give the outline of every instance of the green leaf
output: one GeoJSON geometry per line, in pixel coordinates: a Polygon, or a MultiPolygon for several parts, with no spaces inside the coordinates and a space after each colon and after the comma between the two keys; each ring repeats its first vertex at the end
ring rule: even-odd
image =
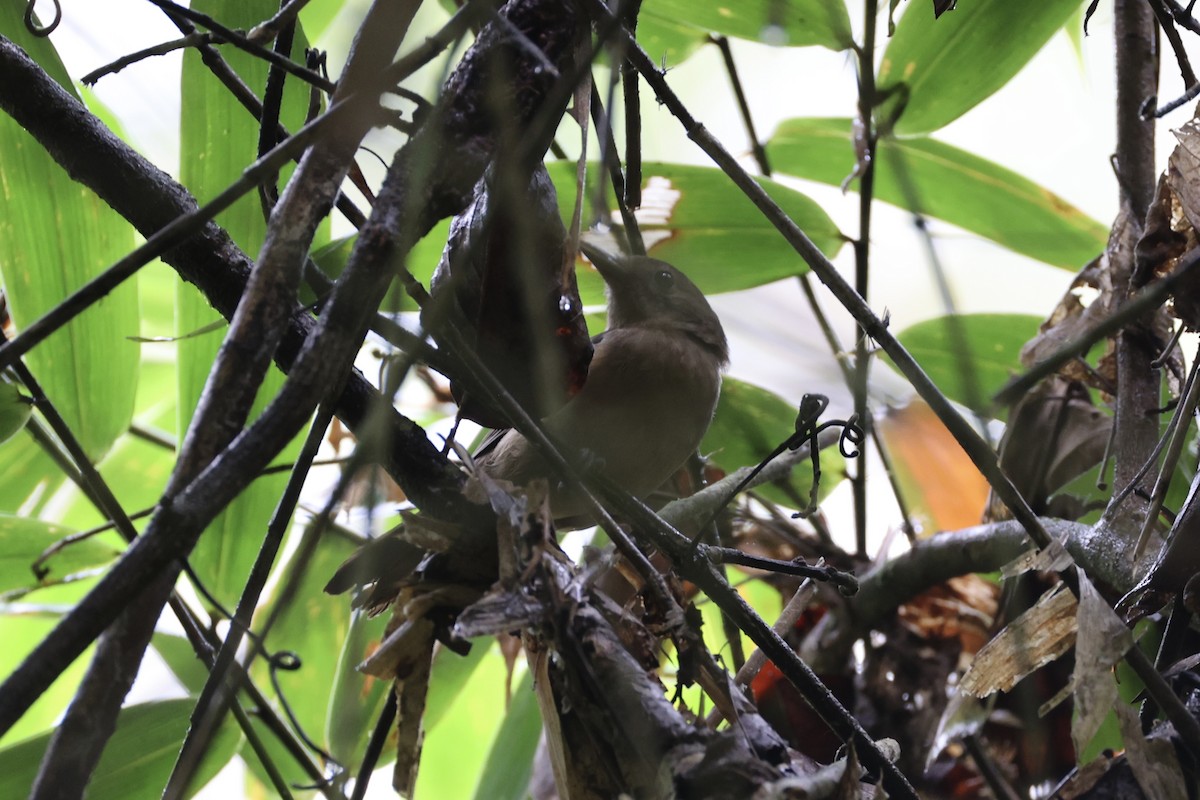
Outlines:
{"type": "Polygon", "coordinates": [[[0,444],[7,442],[23,429],[32,414],[32,402],[21,394],[19,387],[15,384],[0,380],[0,444]]]}
{"type": "MultiPolygon", "coordinates": [[[[87,788],[87,800],[139,800],[159,797],[169,777],[188,727],[193,700],[177,699],[134,705],[121,710],[116,730],[106,747],[87,788]]],[[[48,732],[0,751],[0,797],[22,797],[28,794],[51,736],[48,732]]],[[[219,730],[195,775],[187,796],[197,793],[234,755],[241,733],[227,722],[219,730]]]]}
{"type": "MultiPolygon", "coordinates": [[[[1016,252],[1073,271],[1089,261],[1106,246],[1107,228],[1048,190],[1002,166],[929,137],[902,139],[884,137],[879,140],[873,194],[879,199],[917,213],[939,218],[989,239],[1016,252]]],[[[782,173],[837,186],[851,174],[855,161],[849,118],[796,118],[781,123],[766,147],[773,167],[782,173]]]]}
{"type": "MultiPolygon", "coordinates": [[[[478,785],[489,747],[480,744],[495,741],[503,720],[506,703],[506,664],[497,644],[481,641],[476,645],[486,651],[472,677],[437,723],[436,729],[429,729],[424,743],[415,793],[415,797],[446,798],[470,797],[478,785]]],[[[431,673],[431,694],[439,677],[431,673]]]]}
{"type": "MultiPolygon", "coordinates": [[[[649,255],[670,262],[684,271],[706,294],[749,288],[806,272],[808,267],[755,206],[716,168],[650,162],[643,165],[646,183],[642,213],[653,220],[641,224],[649,255]]],[[[831,219],[815,202],[801,193],[764,178],[756,179],[827,256],[833,257],[846,240],[831,219]]],[[[558,201],[565,220],[569,220],[574,196],[575,165],[557,162],[546,165],[558,191],[558,201]]],[[[581,297],[586,305],[604,304],[603,282],[594,270],[580,270],[578,275],[581,297]]],[[[594,165],[589,168],[589,181],[596,179],[599,174],[594,165]]]]}
{"type": "MultiPolygon", "coordinates": [[[[844,3],[825,0],[744,0],[738,4],[700,3],[684,0],[646,0],[639,11],[638,35],[640,40],[646,28],[660,26],[667,29],[691,26],[702,35],[710,32],[748,40],[778,45],[801,46],[820,45],[836,51],[848,49],[853,43],[849,19],[844,3]]],[[[656,59],[658,54],[648,51],[656,59]]]]}
{"type": "MultiPolygon", "coordinates": [[[[28,737],[40,734],[56,725],[67,705],[71,700],[91,659],[92,647],[90,647],[57,678],[48,690],[40,695],[31,707],[0,740],[0,745],[12,745],[28,737]]],[[[0,615],[0,641],[4,644],[0,650],[0,675],[9,675],[55,627],[61,619],[60,613],[30,611],[28,605],[22,604],[20,614],[9,610],[0,615]]],[[[0,797],[26,797],[27,791],[11,792],[5,791],[6,761],[0,758],[0,797]]]]}
{"type": "MultiPolygon", "coordinates": [[[[768,390],[727,377],[722,384],[721,394],[714,419],[699,449],[728,473],[745,466],[755,466],[794,432],[797,408],[768,390]]],[[[789,507],[807,506],[812,479],[811,470],[802,465],[792,471],[785,484],[775,483],[762,485],[755,490],[771,500],[789,507]]],[[[836,446],[821,450],[820,458],[822,474],[819,495],[823,498],[844,476],[844,461],[836,446]]]]}
{"type": "Polygon", "coordinates": [[[469,684],[470,680],[491,650],[493,643],[491,639],[475,641],[467,655],[461,656],[446,648],[440,648],[435,651],[431,667],[430,682],[426,702],[424,724],[427,731],[432,731],[450,710],[469,684]]]}
{"type": "Polygon", "coordinates": [[[493,741],[474,797],[478,800],[522,800],[529,796],[529,784],[533,770],[533,761],[542,728],[542,721],[531,673],[526,672],[515,688],[499,731],[493,741]]]}
{"type": "MultiPolygon", "coordinates": [[[[184,54],[182,86],[181,181],[204,203],[241,176],[242,170],[256,158],[258,124],[201,62],[199,54],[193,51],[184,54]]],[[[226,605],[235,603],[260,545],[267,524],[287,480],[286,472],[258,479],[209,526],[189,560],[211,592],[226,605]]],[[[178,342],[179,368],[180,431],[186,430],[223,337],[223,329],[178,342]]],[[[216,219],[248,254],[257,255],[265,235],[265,223],[259,197],[247,196],[216,219]]],[[[274,14],[279,9],[276,0],[197,0],[192,7],[217,19],[232,28],[248,28],[274,14]]],[[[193,286],[180,283],[176,301],[176,334],[185,336],[221,318],[193,286]]],[[[249,87],[261,94],[268,72],[267,63],[225,44],[218,49],[249,87]]],[[[289,130],[297,130],[303,122],[308,102],[308,88],[289,78],[280,119],[289,130]]],[[[258,414],[282,384],[283,375],[272,367],[260,390],[250,418],[258,414]]],[[[299,31],[292,52],[301,55],[307,42],[299,31]]],[[[295,441],[280,455],[283,462],[299,450],[295,441]]]]}
{"type": "Polygon", "coordinates": [[[1037,332],[1042,320],[1038,316],[1011,314],[970,314],[958,316],[953,326],[947,324],[947,317],[941,317],[916,324],[900,332],[897,337],[941,390],[951,399],[979,410],[985,410],[990,398],[1020,367],[1020,350],[1037,332]],[[976,385],[972,387],[963,373],[961,355],[969,358],[976,385]]]}
{"type": "Polygon", "coordinates": [[[201,662],[192,645],[185,637],[156,632],[153,636],[152,645],[178,680],[190,693],[198,696],[206,683],[209,672],[206,666],[201,662]]]}
{"type": "Polygon", "coordinates": [[[347,765],[360,763],[373,728],[387,700],[391,684],[359,672],[355,669],[380,645],[388,619],[386,615],[370,617],[363,611],[354,611],[351,616],[348,632],[343,642],[332,685],[327,716],[325,732],[330,754],[340,763],[347,765]]]}
{"type": "Polygon", "coordinates": [[[36,505],[41,506],[66,478],[53,460],[32,437],[27,431],[0,445],[0,512],[15,513],[19,510],[32,515],[37,509],[23,509],[24,504],[36,493],[39,499],[36,505]]]}
{"type": "MultiPolygon", "coordinates": [[[[25,328],[134,247],[134,229],[95,195],[72,180],[25,130],[7,115],[0,115],[0,271],[9,308],[18,329],[25,328]]],[[[137,379],[138,345],[125,338],[138,330],[137,280],[132,278],[33,349],[25,360],[92,460],[99,460],[130,422],[137,379]]],[[[62,86],[73,92],[69,77],[49,39],[33,37],[24,27],[20,3],[0,3],[0,33],[24,48],[62,86]]]]}
{"type": "Polygon", "coordinates": [[[643,11],[640,15],[636,32],[638,43],[652,60],[664,68],[682,63],[708,42],[708,32],[682,21],[643,11]]]}
{"type": "Polygon", "coordinates": [[[69,529],[36,519],[0,514],[0,594],[21,590],[32,589],[60,581],[67,576],[109,563],[120,553],[111,546],[94,539],[86,539],[67,546],[45,562],[47,574],[39,581],[30,568],[45,549],[71,533],[69,529]]]}
{"type": "Polygon", "coordinates": [[[1081,0],[959,0],[955,9],[935,20],[932,2],[910,2],[882,56],[876,82],[881,94],[890,94],[878,118],[886,120],[899,113],[894,132],[907,135],[931,132],[953,121],[1006,84],[1038,52],[1079,6],[1081,0]]]}
{"type": "MultiPolygon", "coordinates": [[[[304,567],[295,556],[283,567],[279,583],[256,615],[256,628],[260,628],[263,620],[275,616],[275,622],[266,639],[266,646],[270,652],[290,651],[300,659],[300,667],[293,671],[277,670],[276,678],[300,725],[310,737],[318,741],[329,727],[327,716],[331,707],[331,689],[335,684],[350,623],[349,603],[346,597],[328,595],[322,589],[336,569],[357,548],[353,543],[336,534],[328,533],[319,539],[312,557],[304,567]],[[289,599],[283,592],[288,585],[295,588],[289,599]]],[[[267,666],[260,656],[251,670],[261,685],[269,685],[267,666]]]]}

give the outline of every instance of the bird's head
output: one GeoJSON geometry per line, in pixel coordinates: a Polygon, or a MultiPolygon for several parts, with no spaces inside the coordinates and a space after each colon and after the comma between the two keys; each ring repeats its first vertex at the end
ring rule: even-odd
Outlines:
{"type": "Polygon", "coordinates": [[[608,289],[608,328],[646,327],[682,332],[712,352],[721,364],[728,362],[728,344],[719,319],[701,290],[682,272],[666,262],[645,256],[612,256],[589,247],[587,254],[606,282],[608,289]]]}

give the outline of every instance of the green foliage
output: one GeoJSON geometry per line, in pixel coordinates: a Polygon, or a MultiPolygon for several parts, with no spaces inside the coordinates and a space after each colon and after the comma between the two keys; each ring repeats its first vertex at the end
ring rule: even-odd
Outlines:
{"type": "Polygon", "coordinates": [[[938,318],[915,324],[897,334],[899,340],[917,360],[942,391],[951,399],[985,413],[990,409],[990,399],[1020,368],[1020,350],[1037,332],[1041,319],[1033,316],[1010,314],[972,314],[938,318]]]}
{"type": "MultiPolygon", "coordinates": [[[[181,180],[203,203],[239,177],[243,169],[257,157],[259,125],[202,62],[198,52],[185,53],[182,82],[181,180]]],[[[262,536],[287,479],[286,472],[257,480],[210,525],[191,557],[191,563],[216,598],[226,605],[235,603],[262,540],[262,536]]],[[[178,341],[179,430],[185,430],[193,414],[223,338],[223,329],[178,341]]],[[[257,255],[267,229],[258,195],[246,196],[216,219],[248,254],[257,255]]],[[[272,15],[279,7],[274,0],[198,0],[194,8],[224,21],[228,26],[246,28],[272,15]]],[[[185,336],[221,319],[194,287],[178,281],[176,300],[176,335],[185,336]]],[[[230,45],[217,48],[249,87],[264,87],[269,65],[230,45]]],[[[287,82],[280,117],[283,125],[294,132],[303,124],[308,105],[308,90],[296,81],[287,82]]],[[[281,386],[284,376],[272,367],[261,388],[251,417],[256,416],[281,386]]],[[[305,38],[298,31],[292,52],[303,54],[305,38]]],[[[299,451],[295,442],[282,454],[282,463],[299,451]]]]}
{"type": "MultiPolygon", "coordinates": [[[[0,272],[9,311],[18,328],[25,328],[134,247],[134,229],[89,190],[78,185],[30,135],[8,115],[0,114],[0,272]]],[[[91,459],[99,460],[130,423],[137,381],[138,345],[127,338],[138,331],[137,279],[130,280],[45,340],[26,357],[28,365],[91,459]]],[[[0,33],[24,47],[55,80],[70,91],[72,84],[52,44],[25,31],[20,3],[0,3],[0,33]]]]}
{"type": "Polygon", "coordinates": [[[1081,5],[1080,0],[959,0],[953,11],[935,19],[931,2],[910,2],[882,56],[876,81],[879,91],[889,97],[879,118],[894,121],[893,131],[900,136],[927,133],[947,125],[1002,87],[1017,74],[1081,5]]]}
{"type": "MultiPolygon", "coordinates": [[[[1000,165],[929,137],[896,138],[886,137],[879,141],[875,171],[874,197],[917,213],[942,219],[1025,255],[1075,272],[1104,248],[1108,229],[1050,191],[1000,165]]],[[[783,121],[768,142],[767,152],[773,166],[782,173],[838,186],[851,177],[855,162],[851,120],[809,118],[783,121]]],[[[859,182],[851,180],[850,187],[857,189],[859,182]]]]}
{"type": "MultiPolygon", "coordinates": [[[[116,732],[109,741],[88,788],[87,797],[92,800],[140,800],[159,797],[174,764],[187,729],[194,700],[189,698],[154,702],[131,706],[121,711],[116,732]]],[[[0,796],[14,798],[27,795],[50,737],[49,732],[0,750],[0,796]]],[[[240,735],[236,727],[228,722],[220,728],[196,773],[188,793],[189,797],[199,791],[225,764],[234,754],[240,735]]]]}
{"type": "Polygon", "coordinates": [[[59,581],[73,574],[108,564],[119,554],[112,546],[93,538],[76,542],[63,548],[46,560],[39,575],[34,573],[34,564],[46,549],[57,543],[72,532],[58,525],[30,518],[0,514],[0,595],[28,590],[59,581]]]}

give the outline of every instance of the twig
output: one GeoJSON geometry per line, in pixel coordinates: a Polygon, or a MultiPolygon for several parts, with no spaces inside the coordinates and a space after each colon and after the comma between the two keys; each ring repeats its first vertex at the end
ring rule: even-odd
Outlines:
{"type": "Polygon", "coordinates": [[[1183,83],[1187,87],[1197,86],[1197,80],[1178,31],[1171,16],[1162,0],[1149,0],[1153,11],[1161,29],[1168,40],[1174,53],[1183,83]]]}
{"type": "Polygon", "coordinates": [[[220,41],[213,34],[196,32],[181,38],[151,46],[119,58],[83,76],[80,80],[84,85],[91,86],[107,75],[118,73],[125,68],[148,58],[165,55],[180,49],[211,44],[215,41],[220,41]]]}
{"type": "MultiPolygon", "coordinates": [[[[593,84],[591,103],[592,121],[601,139],[602,167],[607,169],[624,229],[630,252],[636,255],[645,255],[646,249],[638,221],[625,200],[628,190],[625,179],[622,173],[610,119],[600,101],[599,95],[593,84]]],[[[594,210],[598,213],[604,208],[602,204],[604,195],[602,182],[597,180],[599,201],[594,210]]]]}
{"type": "Polygon", "coordinates": [[[364,800],[370,779],[390,733],[390,729],[396,717],[398,704],[396,692],[394,686],[388,693],[388,698],[374,729],[355,780],[355,785],[350,800],[364,800]]]}
{"type": "Polygon", "coordinates": [[[163,794],[163,798],[183,797],[197,768],[222,720],[223,714],[232,697],[235,685],[228,675],[241,643],[242,635],[250,627],[251,619],[287,531],[309,468],[324,438],[325,432],[332,418],[332,409],[323,405],[319,410],[267,529],[262,545],[251,569],[226,635],[208,677],[192,712],[192,721],[163,794]]]}
{"type": "MultiPolygon", "coordinates": [[[[866,302],[869,297],[868,291],[870,268],[870,241],[878,135],[874,120],[876,97],[874,56],[878,11],[877,0],[864,0],[864,29],[862,46],[858,50],[858,128],[855,133],[858,156],[855,170],[859,179],[859,234],[854,242],[855,262],[855,291],[866,302]]],[[[868,392],[870,357],[868,330],[860,326],[855,348],[855,379],[852,385],[855,415],[868,433],[873,427],[873,420],[869,417],[868,392]]],[[[851,480],[854,493],[854,507],[856,551],[859,558],[867,558],[866,544],[867,458],[859,458],[851,480]]]]}
{"type": "Polygon", "coordinates": [[[325,77],[249,39],[243,34],[228,28],[209,16],[168,0],[146,0],[171,16],[179,17],[200,25],[233,46],[282,69],[308,83],[318,87],[331,94],[335,91],[336,85],[325,77]]]}
{"type": "Polygon", "coordinates": [[[247,40],[260,44],[273,40],[283,28],[287,24],[295,19],[297,15],[310,0],[288,0],[273,17],[255,26],[247,34],[247,40]]]}
{"type": "MultiPolygon", "coordinates": [[[[642,201],[642,190],[641,115],[638,76],[637,70],[624,57],[620,65],[622,83],[626,149],[625,154],[626,173],[623,200],[624,207],[631,209],[640,208],[642,201]]],[[[642,0],[626,0],[620,7],[625,26],[631,35],[636,33],[642,0]]],[[[645,253],[644,247],[640,252],[645,253]]]]}
{"type": "Polygon", "coordinates": [[[730,80],[738,106],[751,146],[752,152],[761,172],[765,176],[770,176],[772,172],[766,152],[756,132],[754,122],[736,66],[727,36],[709,36],[709,41],[718,47],[722,55],[727,74],[730,80]]]}
{"type": "Polygon", "coordinates": [[[1171,479],[1175,472],[1179,458],[1188,439],[1188,431],[1200,400],[1200,381],[1196,378],[1200,370],[1200,361],[1194,363],[1189,378],[1187,390],[1178,405],[1170,427],[1164,436],[1169,438],[1169,443],[1153,488],[1145,519],[1133,553],[1136,560],[1141,555],[1157,522],[1158,515],[1162,508],[1171,479]]]}

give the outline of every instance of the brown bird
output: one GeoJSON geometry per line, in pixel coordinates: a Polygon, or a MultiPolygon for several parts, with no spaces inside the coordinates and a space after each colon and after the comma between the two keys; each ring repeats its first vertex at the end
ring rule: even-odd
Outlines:
{"type": "MultiPolygon", "coordinates": [[[[641,256],[615,258],[589,253],[608,287],[608,329],[593,339],[595,350],[584,386],[564,407],[542,420],[552,438],[573,453],[583,453],[595,462],[597,471],[637,497],[645,497],[665,482],[696,449],[711,423],[720,390],[721,371],[728,361],[728,346],[721,323],[702,292],[679,270],[663,261],[641,256]]],[[[510,430],[496,433],[476,452],[476,463],[490,475],[522,485],[536,478],[550,478],[552,514],[558,519],[574,517],[586,510],[579,493],[562,486],[522,433],[510,430]]]]}
{"type": "MultiPolygon", "coordinates": [[[[663,484],[697,448],[711,422],[719,394],[722,369],[728,361],[728,346],[720,321],[702,293],[683,273],[665,262],[646,257],[612,258],[588,251],[608,286],[608,330],[593,339],[595,350],[584,386],[565,405],[542,421],[553,438],[573,455],[585,451],[603,474],[634,495],[643,498],[663,484]]],[[[336,594],[357,585],[376,584],[355,603],[378,610],[390,602],[424,552],[391,533],[369,543],[344,563],[327,585],[325,591],[336,594]]],[[[579,493],[566,488],[521,434],[512,429],[495,431],[476,452],[476,465],[495,477],[522,484],[538,478],[550,480],[552,514],[562,525],[588,520],[579,493]]]]}

